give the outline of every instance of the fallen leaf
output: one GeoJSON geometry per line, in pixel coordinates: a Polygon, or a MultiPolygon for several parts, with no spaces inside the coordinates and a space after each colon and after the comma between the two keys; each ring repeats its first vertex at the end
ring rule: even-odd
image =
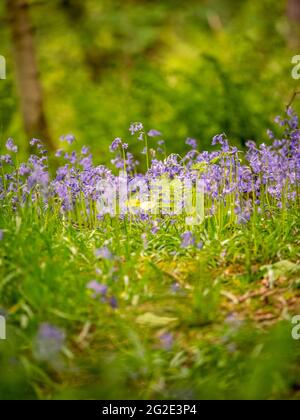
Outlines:
{"type": "Polygon", "coordinates": [[[144,313],[146,314],[141,315],[136,318],[137,323],[144,325],[147,325],[151,327],[161,327],[166,326],[171,323],[177,321],[177,318],[169,317],[164,317],[158,316],[150,312],[144,313]]]}
{"type": "Polygon", "coordinates": [[[268,274],[269,278],[271,278],[273,282],[277,280],[281,277],[287,277],[295,275],[300,272],[300,265],[291,262],[287,260],[283,260],[274,264],[261,267],[262,271],[268,274]]]}

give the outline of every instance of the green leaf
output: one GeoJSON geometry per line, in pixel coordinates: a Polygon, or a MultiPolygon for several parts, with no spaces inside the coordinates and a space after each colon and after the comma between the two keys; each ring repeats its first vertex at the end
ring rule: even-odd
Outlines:
{"type": "Polygon", "coordinates": [[[176,319],[178,318],[168,317],[161,317],[149,312],[146,313],[137,317],[136,321],[140,324],[145,325],[147,325],[151,327],[163,327],[168,325],[178,320],[176,319]]]}

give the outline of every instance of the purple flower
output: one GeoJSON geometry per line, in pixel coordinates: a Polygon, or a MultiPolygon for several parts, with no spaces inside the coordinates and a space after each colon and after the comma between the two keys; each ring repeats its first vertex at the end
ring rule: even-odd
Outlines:
{"type": "Polygon", "coordinates": [[[63,153],[64,153],[63,149],[60,149],[56,151],[55,156],[59,158],[62,157],[63,153]]]}
{"type": "Polygon", "coordinates": [[[213,137],[212,144],[214,146],[218,144],[223,145],[224,141],[225,134],[219,134],[221,135],[217,135],[213,137]]]}
{"type": "Polygon", "coordinates": [[[134,134],[143,130],[143,124],[139,122],[135,122],[130,125],[129,132],[130,130],[131,135],[135,135],[134,134]]]}
{"type": "Polygon", "coordinates": [[[66,337],[64,331],[53,326],[47,323],[45,323],[40,326],[35,342],[34,349],[35,356],[42,361],[51,361],[57,357],[64,346],[66,337]]]}
{"type": "Polygon", "coordinates": [[[65,141],[66,139],[67,143],[72,144],[73,144],[73,143],[75,140],[75,136],[71,134],[67,134],[65,137],[65,141]]]}
{"type": "Polygon", "coordinates": [[[279,116],[276,116],[274,120],[275,123],[282,127],[285,125],[285,121],[279,116]]]}
{"type": "Polygon", "coordinates": [[[108,293],[107,292],[108,289],[106,285],[102,284],[95,280],[94,280],[87,284],[87,288],[93,291],[94,291],[93,298],[96,298],[100,296],[104,296],[108,293]]]}
{"type": "Polygon", "coordinates": [[[165,332],[159,336],[160,344],[160,345],[164,350],[169,351],[172,349],[174,342],[174,338],[172,333],[169,333],[165,332]]]}
{"type": "Polygon", "coordinates": [[[152,222],[152,226],[151,231],[152,234],[156,234],[159,230],[158,222],[157,221],[153,221],[155,222],[152,222]]]}
{"type": "Polygon", "coordinates": [[[110,306],[114,309],[117,309],[118,308],[118,304],[117,299],[113,296],[109,298],[109,302],[110,306]]]}
{"type": "Polygon", "coordinates": [[[256,150],[257,148],[257,146],[255,142],[251,140],[248,140],[246,143],[246,147],[250,150],[256,150]]]}
{"type": "Polygon", "coordinates": [[[81,159],[79,163],[80,163],[80,164],[86,172],[87,171],[91,170],[91,169],[93,165],[92,160],[92,155],[89,156],[84,157],[86,158],[81,159]]]}
{"type": "Polygon", "coordinates": [[[118,138],[114,139],[114,140],[110,146],[110,150],[111,152],[115,152],[122,144],[122,140],[119,138],[118,138]]]}
{"type": "Polygon", "coordinates": [[[198,248],[196,249],[202,250],[204,245],[202,241],[198,242],[196,246],[198,248]]]}
{"type": "Polygon", "coordinates": [[[12,165],[13,163],[12,159],[10,155],[1,155],[0,158],[1,158],[1,162],[3,162],[7,164],[12,165]]]}
{"type": "Polygon", "coordinates": [[[31,189],[35,186],[37,185],[41,185],[43,187],[47,187],[49,182],[49,173],[45,171],[43,167],[38,165],[34,167],[34,169],[30,176],[28,178],[28,185],[29,189],[31,189]]]}
{"type": "Polygon", "coordinates": [[[19,168],[19,172],[20,176],[22,176],[29,175],[31,171],[30,170],[25,164],[21,164],[19,168]]]}
{"type": "Polygon", "coordinates": [[[273,130],[272,132],[269,128],[267,131],[267,137],[268,135],[269,139],[274,140],[275,136],[273,132],[273,130]]]}
{"type": "Polygon", "coordinates": [[[81,151],[82,155],[87,155],[89,152],[89,147],[85,146],[83,146],[81,151]]]}
{"type": "Polygon", "coordinates": [[[148,133],[148,136],[151,137],[157,137],[162,136],[162,133],[159,131],[155,129],[151,129],[148,133]]]}
{"type": "Polygon", "coordinates": [[[106,247],[103,247],[95,250],[95,254],[96,258],[100,258],[108,260],[112,260],[113,258],[113,256],[110,250],[106,247]]]}
{"type": "Polygon", "coordinates": [[[72,134],[66,134],[68,135],[64,135],[60,137],[61,142],[62,141],[65,141],[70,144],[73,144],[75,140],[75,136],[72,134]]]}
{"type": "Polygon", "coordinates": [[[195,244],[195,240],[193,235],[192,232],[188,231],[185,231],[181,236],[181,246],[182,248],[186,248],[195,244]]]}
{"type": "Polygon", "coordinates": [[[34,138],[32,138],[30,142],[30,146],[32,146],[32,147],[41,143],[42,142],[38,139],[34,138]]]}
{"type": "Polygon", "coordinates": [[[118,169],[123,169],[124,167],[124,160],[119,156],[117,157],[116,158],[111,160],[111,163],[118,169]]]}
{"type": "Polygon", "coordinates": [[[188,145],[193,149],[197,149],[198,147],[197,140],[196,140],[192,138],[187,138],[186,143],[188,145]]]}
{"type": "Polygon", "coordinates": [[[13,139],[11,138],[9,138],[6,143],[6,149],[11,152],[16,153],[18,152],[18,148],[15,144],[13,139]]]}
{"type": "Polygon", "coordinates": [[[4,231],[0,229],[0,241],[2,241],[4,237],[4,231]]]}

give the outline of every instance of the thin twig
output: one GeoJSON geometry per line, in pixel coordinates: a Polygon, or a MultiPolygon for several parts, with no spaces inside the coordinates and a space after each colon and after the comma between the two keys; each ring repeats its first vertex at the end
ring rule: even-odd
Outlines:
{"type": "Polygon", "coordinates": [[[300,95],[300,91],[294,91],[294,92],[289,102],[286,107],[287,111],[288,110],[294,101],[298,94],[299,95],[300,95]]]}

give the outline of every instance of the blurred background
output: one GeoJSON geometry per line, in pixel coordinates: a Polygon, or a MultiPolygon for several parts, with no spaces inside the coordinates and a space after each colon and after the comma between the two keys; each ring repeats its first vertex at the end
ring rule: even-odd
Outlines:
{"type": "Polygon", "coordinates": [[[108,162],[111,157],[107,149],[112,139],[117,136],[127,137],[130,121],[142,121],[147,128],[155,128],[162,131],[170,152],[182,152],[186,147],[183,142],[187,136],[197,138],[202,148],[208,148],[213,135],[224,131],[237,144],[242,146],[247,139],[266,140],[265,130],[273,124],[273,117],[282,112],[298,83],[291,76],[291,58],[299,53],[300,0],[50,0],[5,0],[0,3],[0,52],[7,60],[7,79],[0,81],[0,121],[1,149],[7,137],[12,136],[26,154],[28,140],[32,137],[42,137],[50,148],[56,148],[61,135],[72,133],[77,137],[76,147],[89,145],[98,162],[108,162]]]}

